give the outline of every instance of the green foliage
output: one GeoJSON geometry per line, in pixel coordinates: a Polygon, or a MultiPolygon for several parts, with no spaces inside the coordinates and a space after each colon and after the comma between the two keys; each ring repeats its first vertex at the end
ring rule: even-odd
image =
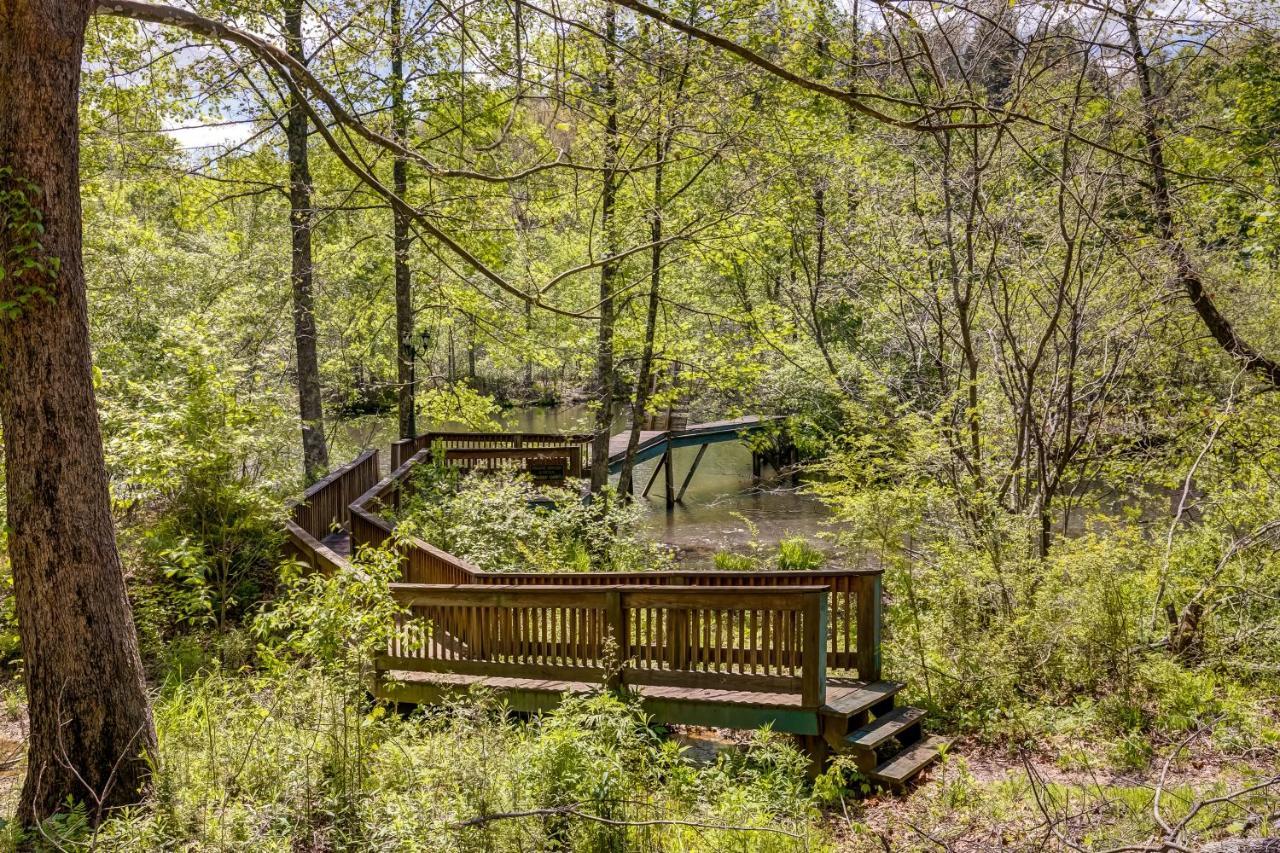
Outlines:
{"type": "MultiPolygon", "coordinates": [[[[771,554],[762,543],[753,540],[749,545],[747,553],[720,551],[713,556],[714,567],[718,570],[729,571],[810,571],[822,568],[827,561],[827,554],[801,535],[789,535],[780,540],[771,554]]],[[[754,525],[741,516],[754,536],[757,532],[754,525]]]]}
{"type": "Polygon", "coordinates": [[[658,544],[645,539],[638,533],[643,510],[607,491],[586,502],[576,487],[556,489],[536,488],[526,475],[505,472],[458,477],[457,470],[442,464],[418,466],[399,512],[399,524],[407,531],[488,571],[511,572],[524,571],[559,572],[660,570],[670,566],[670,554],[658,544]]]}
{"type": "Polygon", "coordinates": [[[43,191],[36,185],[14,171],[13,167],[0,162],[0,234],[4,235],[5,252],[0,259],[0,283],[4,283],[7,297],[0,302],[0,319],[16,320],[33,300],[40,299],[53,304],[53,285],[60,269],[61,259],[48,254],[43,246],[44,226],[43,212],[37,203],[43,191]]]}
{"type": "Polygon", "coordinates": [[[457,423],[472,431],[500,431],[500,426],[494,418],[501,410],[493,398],[478,392],[465,383],[457,382],[444,387],[428,388],[419,394],[417,400],[418,416],[428,423],[457,423]]]}
{"type": "Polygon", "coordinates": [[[778,545],[777,568],[781,570],[800,571],[809,571],[821,568],[826,560],[825,554],[808,542],[805,538],[797,536],[791,536],[780,541],[778,545]]]}
{"type": "Polygon", "coordinates": [[[249,399],[237,382],[214,364],[208,351],[193,338],[155,342],[163,360],[155,371],[137,363],[130,374],[105,373],[103,383],[104,416],[108,462],[113,471],[116,512],[128,523],[123,541],[128,558],[137,562],[133,593],[147,647],[157,654],[174,631],[210,628],[225,632],[273,592],[280,549],[283,512],[278,488],[266,478],[279,465],[279,446],[270,424],[275,415],[274,407],[249,399]]]}
{"type": "Polygon", "coordinates": [[[388,584],[400,578],[400,562],[395,552],[367,549],[356,555],[353,571],[328,576],[318,573],[302,574],[297,564],[285,563],[281,568],[283,590],[277,601],[257,616],[251,628],[258,639],[257,658],[266,671],[283,680],[300,667],[325,673],[336,684],[345,684],[353,696],[362,695],[368,684],[374,655],[385,649],[395,615],[401,611],[390,596],[388,584]]]}

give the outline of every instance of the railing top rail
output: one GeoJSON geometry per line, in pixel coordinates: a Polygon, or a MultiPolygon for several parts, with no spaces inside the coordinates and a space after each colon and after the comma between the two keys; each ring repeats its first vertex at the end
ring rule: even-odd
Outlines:
{"type": "Polygon", "coordinates": [[[292,508],[312,498],[317,494],[331,486],[351,471],[378,454],[378,448],[367,450],[345,465],[331,472],[305,489],[302,495],[289,501],[286,505],[287,508],[292,508]]]}
{"type": "MultiPolygon", "coordinates": [[[[594,580],[600,578],[675,578],[693,576],[718,580],[763,578],[797,580],[818,577],[848,577],[881,576],[884,570],[878,567],[862,568],[819,569],[805,570],[700,570],[694,569],[674,570],[606,572],[575,572],[553,573],[555,577],[578,575],[594,580]]],[[[520,580],[549,577],[547,573],[530,572],[502,572],[485,574],[520,580]]]]}
{"type": "Polygon", "coordinates": [[[469,584],[448,585],[430,584],[393,584],[388,585],[394,598],[405,606],[491,606],[515,608],[545,607],[556,608],[570,607],[605,608],[614,597],[622,607],[681,609],[800,611],[825,604],[827,589],[821,586],[772,588],[752,587],[717,587],[656,585],[638,586],[602,586],[594,585],[560,586],[469,584]]]}
{"type": "Polygon", "coordinates": [[[708,587],[697,585],[675,585],[665,584],[643,585],[611,585],[593,584],[569,585],[549,584],[545,585],[461,584],[434,584],[394,582],[387,585],[393,593],[412,593],[425,592],[446,594],[450,592],[469,593],[539,592],[553,594],[574,592],[625,593],[693,594],[729,597],[733,596],[786,597],[828,592],[825,585],[801,585],[775,588],[754,586],[728,587],[708,587]]]}
{"type": "Polygon", "coordinates": [[[446,448],[446,459],[475,459],[494,458],[511,459],[552,457],[569,453],[578,450],[577,445],[568,444],[556,447],[495,448],[446,448]]]}
{"type": "Polygon", "coordinates": [[[593,440],[594,434],[590,433],[556,433],[510,432],[499,433],[489,432],[435,431],[419,434],[414,440],[419,441],[429,438],[464,440],[500,440],[517,438],[540,441],[548,441],[561,440],[571,443],[577,443],[593,440]]]}
{"type": "Polygon", "coordinates": [[[366,504],[376,498],[381,496],[384,491],[397,482],[406,479],[415,464],[429,456],[430,451],[425,449],[417,452],[407,459],[396,469],[380,480],[368,490],[356,498],[349,506],[353,511],[358,510],[367,515],[374,515],[365,508],[366,504]]]}

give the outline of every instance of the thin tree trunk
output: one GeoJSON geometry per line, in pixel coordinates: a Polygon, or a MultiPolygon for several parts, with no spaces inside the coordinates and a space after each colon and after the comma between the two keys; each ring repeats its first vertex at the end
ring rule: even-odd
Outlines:
{"type": "Polygon", "coordinates": [[[650,221],[650,285],[646,309],[645,337],[636,382],[628,444],[619,481],[619,494],[628,499],[633,493],[634,462],[639,443],[641,429],[649,399],[655,343],[657,315],[660,302],[662,242],[663,230],[662,203],[664,163],[667,147],[664,133],[657,154],[653,180],[654,208],[650,221]]]}
{"type": "Polygon", "coordinates": [[[813,193],[814,204],[816,251],[814,273],[809,295],[810,311],[812,318],[815,341],[830,373],[837,384],[841,384],[838,370],[830,353],[825,334],[824,322],[821,313],[821,295],[825,280],[826,266],[826,243],[827,221],[824,181],[820,177],[813,193]]]}
{"type": "Polygon", "coordinates": [[[1202,322],[1219,346],[1248,370],[1274,387],[1280,388],[1280,363],[1266,357],[1238,335],[1233,325],[1217,308],[1205,287],[1199,271],[1179,234],[1174,216],[1172,194],[1165,162],[1161,132],[1163,110],[1155,90],[1134,7],[1127,3],[1123,14],[1143,108],[1143,134],[1150,171],[1150,192],[1156,216],[1157,232],[1174,267],[1174,278],[1184,291],[1202,322]]]}
{"type": "MultiPolygon", "coordinates": [[[[415,354],[413,343],[414,327],[411,274],[408,261],[411,243],[409,220],[400,210],[393,209],[393,240],[397,349],[397,391],[399,434],[402,439],[413,438],[416,433],[415,392],[412,364],[415,354]]],[[[393,0],[391,6],[392,54],[391,65],[392,87],[392,114],[395,137],[404,144],[408,136],[408,114],[405,104],[405,84],[403,52],[403,0],[393,0]]],[[[395,194],[402,199],[407,197],[408,163],[403,156],[397,155],[393,162],[393,181],[395,194]]]]}
{"type": "MultiPolygon", "coordinates": [[[[329,462],[323,426],[323,414],[317,350],[317,337],[313,295],[312,230],[313,217],[308,151],[308,121],[302,94],[291,87],[285,130],[288,146],[289,174],[290,178],[291,273],[298,390],[305,475],[308,483],[318,479],[326,472],[329,462]]],[[[289,0],[284,10],[286,45],[289,54],[300,62],[306,62],[302,38],[302,0],[289,0]]]]}
{"type": "Polygon", "coordinates": [[[0,0],[0,270],[0,298],[7,307],[0,329],[0,417],[3,421],[10,554],[23,657],[29,718],[28,765],[16,819],[25,824],[50,816],[72,799],[85,803],[95,824],[109,808],[140,801],[157,748],[135,631],[115,539],[94,389],[81,246],[77,107],[84,32],[91,6],[54,0],[0,0]]]}
{"type": "MultiPolygon", "coordinates": [[[[614,282],[617,271],[617,262],[608,262],[601,266],[599,285],[599,318],[597,348],[597,366],[595,394],[598,405],[595,434],[592,446],[591,491],[598,494],[608,483],[608,449],[613,416],[613,401],[615,389],[614,342],[614,282]]],[[[617,168],[619,152],[619,134],[613,48],[617,34],[616,7],[609,3],[606,12],[606,24],[604,100],[607,111],[601,215],[602,229],[605,236],[605,253],[610,256],[616,252],[616,235],[615,210],[617,187],[617,168]]]]}

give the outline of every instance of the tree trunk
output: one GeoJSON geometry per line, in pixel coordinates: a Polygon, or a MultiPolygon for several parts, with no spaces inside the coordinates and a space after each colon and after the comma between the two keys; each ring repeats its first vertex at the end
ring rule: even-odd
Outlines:
{"type": "MultiPolygon", "coordinates": [[[[665,132],[660,134],[653,180],[654,208],[650,222],[650,287],[647,300],[645,334],[635,387],[631,424],[626,452],[619,480],[619,493],[626,499],[632,497],[635,456],[638,448],[642,424],[648,404],[654,356],[657,317],[660,300],[662,245],[663,230],[662,205],[664,162],[668,147],[665,132]]],[[[670,463],[668,458],[668,480],[670,463]]]]}
{"type": "MultiPolygon", "coordinates": [[[[393,239],[397,350],[397,393],[400,439],[414,438],[416,433],[415,398],[412,364],[416,352],[412,340],[414,333],[411,276],[408,262],[411,242],[408,216],[393,208],[393,239]]],[[[404,143],[408,135],[408,115],[405,105],[405,82],[403,62],[403,15],[402,0],[393,0],[391,7],[392,51],[391,69],[392,79],[392,113],[395,137],[404,143]]],[[[393,181],[395,194],[402,199],[407,197],[408,165],[405,157],[397,154],[393,163],[393,181]]]]}
{"type": "MultiPolygon", "coordinates": [[[[314,482],[326,473],[329,463],[323,424],[323,414],[317,352],[317,335],[313,299],[312,224],[314,219],[308,153],[308,121],[302,94],[291,87],[285,131],[287,139],[290,183],[290,221],[292,245],[291,272],[298,389],[305,475],[308,482],[314,482]]],[[[286,47],[290,55],[300,62],[306,62],[302,38],[302,0],[289,0],[284,10],[286,47]]]]}
{"type": "Polygon", "coordinates": [[[1180,235],[1174,216],[1173,198],[1164,157],[1162,134],[1164,111],[1155,89],[1150,68],[1139,30],[1138,13],[1132,4],[1126,4],[1123,16],[1143,110],[1143,134],[1150,171],[1150,192],[1156,216],[1157,233],[1174,268],[1174,278],[1186,294],[1201,321],[1217,344],[1243,367],[1275,388],[1280,388],[1280,363],[1263,355],[1239,335],[1230,320],[1220,312],[1205,287],[1201,275],[1180,235]]]}
{"type": "Polygon", "coordinates": [[[25,825],[50,816],[71,798],[85,803],[95,824],[112,807],[140,801],[157,748],[135,631],[115,539],[94,389],[81,251],[77,107],[84,32],[91,6],[54,0],[0,0],[0,261],[3,265],[0,299],[6,307],[0,326],[0,417],[3,421],[10,553],[25,672],[30,729],[27,771],[16,818],[25,825]]]}
{"type": "MultiPolygon", "coordinates": [[[[608,483],[608,449],[613,416],[613,400],[615,389],[614,344],[614,282],[617,272],[617,262],[611,261],[601,265],[599,284],[599,318],[597,345],[597,365],[595,394],[597,399],[596,430],[592,446],[591,491],[598,494],[608,483]]],[[[605,236],[605,253],[612,256],[616,251],[616,217],[617,171],[619,151],[619,135],[613,49],[616,39],[616,6],[608,4],[606,14],[605,73],[604,100],[607,110],[601,216],[602,231],[605,236]]]]}

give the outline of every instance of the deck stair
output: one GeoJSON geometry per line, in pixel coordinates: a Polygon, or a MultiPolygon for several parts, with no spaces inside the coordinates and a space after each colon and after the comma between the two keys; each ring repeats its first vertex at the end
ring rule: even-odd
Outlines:
{"type": "Polygon", "coordinates": [[[830,751],[851,756],[857,769],[874,784],[898,790],[939,759],[948,742],[940,737],[925,737],[922,728],[925,711],[911,706],[896,706],[895,696],[904,685],[896,682],[881,681],[867,684],[857,692],[845,696],[837,703],[828,703],[823,709],[823,736],[830,751]]]}

